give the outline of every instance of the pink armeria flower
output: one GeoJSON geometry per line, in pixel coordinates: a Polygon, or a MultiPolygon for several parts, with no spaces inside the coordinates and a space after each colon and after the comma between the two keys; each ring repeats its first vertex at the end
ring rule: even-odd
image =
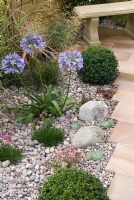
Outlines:
{"type": "Polygon", "coordinates": [[[0,130],[0,138],[8,142],[12,142],[12,136],[8,134],[7,133],[0,130]]]}

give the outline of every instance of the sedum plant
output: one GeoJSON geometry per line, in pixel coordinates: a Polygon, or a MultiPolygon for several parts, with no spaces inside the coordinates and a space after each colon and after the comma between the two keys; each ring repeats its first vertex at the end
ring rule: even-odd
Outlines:
{"type": "Polygon", "coordinates": [[[86,155],[86,159],[89,160],[97,161],[102,159],[104,155],[103,156],[103,152],[99,151],[89,151],[91,152],[87,152],[86,155]]]}
{"type": "Polygon", "coordinates": [[[59,199],[66,200],[77,200],[75,199],[84,200],[109,200],[109,198],[106,191],[100,181],[94,176],[84,171],[74,168],[69,168],[67,169],[61,169],[56,172],[56,173],[49,177],[47,181],[45,181],[43,185],[39,190],[38,200],[61,200],[59,199]]]}
{"type": "Polygon", "coordinates": [[[69,127],[74,130],[77,130],[82,127],[82,124],[79,122],[73,122],[75,123],[71,123],[69,127]]]}
{"type": "Polygon", "coordinates": [[[114,121],[111,119],[107,120],[103,120],[103,121],[99,123],[99,126],[104,129],[112,128],[114,124],[114,121]]]}

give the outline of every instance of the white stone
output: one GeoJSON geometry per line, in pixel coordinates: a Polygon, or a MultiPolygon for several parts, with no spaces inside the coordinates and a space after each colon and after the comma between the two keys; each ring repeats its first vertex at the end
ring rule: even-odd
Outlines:
{"type": "Polygon", "coordinates": [[[5,160],[7,161],[2,162],[2,167],[6,168],[7,167],[10,165],[10,161],[9,160],[5,160]]]}
{"type": "Polygon", "coordinates": [[[88,126],[84,127],[81,127],[75,134],[71,135],[71,141],[72,145],[76,148],[81,148],[88,147],[90,145],[94,145],[102,140],[105,134],[105,132],[100,128],[96,126],[92,127],[94,126],[88,126]]]}
{"type": "Polygon", "coordinates": [[[46,148],[45,153],[48,154],[50,153],[50,149],[48,148],[46,148]]]}
{"type": "Polygon", "coordinates": [[[79,116],[80,119],[85,121],[89,121],[89,122],[102,120],[107,116],[108,112],[108,106],[102,101],[90,101],[84,104],[80,107],[79,116]]]}

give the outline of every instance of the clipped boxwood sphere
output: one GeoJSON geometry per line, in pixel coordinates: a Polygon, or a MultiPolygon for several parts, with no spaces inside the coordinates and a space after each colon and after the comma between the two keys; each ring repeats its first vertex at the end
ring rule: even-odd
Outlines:
{"type": "Polygon", "coordinates": [[[96,47],[91,47],[82,52],[83,60],[83,65],[84,67],[80,70],[79,74],[82,81],[86,83],[103,85],[106,84],[110,83],[115,80],[118,75],[119,72],[118,67],[118,62],[116,58],[111,50],[103,47],[98,46],[96,47]]]}
{"type": "Polygon", "coordinates": [[[50,176],[48,180],[44,182],[43,186],[42,187],[39,191],[39,195],[38,200],[109,200],[108,195],[107,197],[106,191],[103,187],[101,183],[95,176],[91,175],[84,171],[74,168],[70,168],[66,169],[61,169],[56,173],[54,175],[50,176]]]}

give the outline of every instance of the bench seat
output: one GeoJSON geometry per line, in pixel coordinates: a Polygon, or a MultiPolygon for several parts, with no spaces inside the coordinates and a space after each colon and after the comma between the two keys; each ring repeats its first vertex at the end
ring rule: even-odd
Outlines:
{"type": "Polygon", "coordinates": [[[126,27],[127,32],[132,35],[134,35],[134,0],[130,0],[132,1],[119,2],[102,4],[92,5],[82,6],[78,6],[74,8],[74,12],[77,14],[80,19],[84,19],[85,21],[85,28],[83,38],[91,45],[97,45],[101,43],[99,40],[98,31],[98,27],[99,17],[108,16],[125,14],[129,14],[128,17],[128,21],[126,27]]]}

